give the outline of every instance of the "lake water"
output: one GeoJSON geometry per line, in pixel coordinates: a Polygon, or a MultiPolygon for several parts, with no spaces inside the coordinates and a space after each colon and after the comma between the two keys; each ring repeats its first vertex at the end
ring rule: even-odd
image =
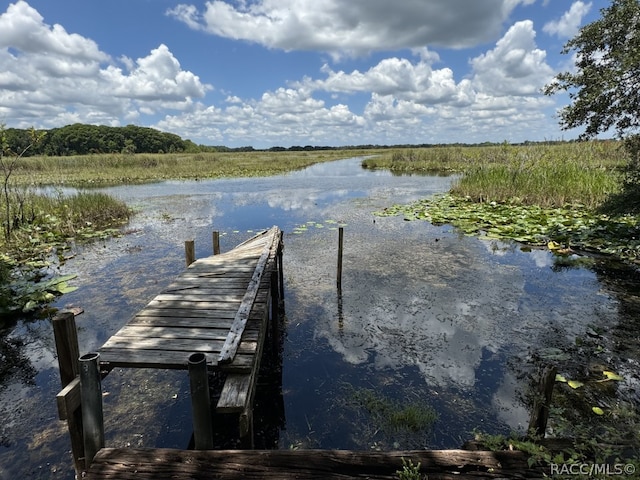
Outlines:
{"type": "MultiPolygon", "coordinates": [[[[476,431],[504,433],[525,429],[528,422],[527,396],[536,367],[545,360],[565,362],[566,368],[581,361],[584,352],[575,346],[598,335],[606,356],[594,359],[623,376],[613,396],[637,407],[640,365],[637,344],[640,280],[637,270],[596,259],[586,267],[561,265],[547,250],[522,251],[518,245],[467,237],[448,226],[437,227],[425,222],[406,222],[400,217],[376,217],[372,213],[395,203],[408,203],[449,189],[453,177],[401,176],[363,170],[357,158],[312,166],[304,170],[277,177],[160,183],[102,189],[132,205],[137,211],[122,237],[76,248],[76,256],[59,269],[79,276],[71,283],[81,288],[61,298],[55,306],[80,306],[86,311],[77,318],[81,353],[95,350],[184,269],[184,240],[195,239],[197,258],[211,254],[211,231],[220,231],[223,252],[263,229],[276,224],[285,231],[284,263],[286,323],[283,341],[281,383],[266,376],[257,395],[257,444],[264,448],[334,448],[359,449],[457,448],[476,431]],[[409,406],[433,409],[438,419],[417,431],[387,422],[391,409],[401,410],[409,406]],[[341,296],[335,284],[338,224],[346,229],[341,296]]],[[[54,398],[60,387],[50,320],[19,321],[3,333],[0,354],[14,365],[0,376],[0,480],[19,478],[73,478],[65,423],[58,422],[54,398]]],[[[116,369],[103,381],[107,446],[187,447],[191,433],[189,387],[186,372],[125,371],[116,369]]]]}

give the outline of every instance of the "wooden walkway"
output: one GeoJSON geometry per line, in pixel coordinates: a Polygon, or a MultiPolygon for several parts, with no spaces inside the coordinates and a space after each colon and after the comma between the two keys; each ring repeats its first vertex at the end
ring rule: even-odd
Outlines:
{"type": "Polygon", "coordinates": [[[281,231],[274,226],[226,253],[196,260],[180,276],[116,333],[99,349],[101,366],[107,370],[115,367],[134,368],[187,369],[189,355],[198,351],[206,355],[208,368],[231,372],[250,373],[254,371],[259,360],[271,300],[272,274],[281,270],[278,260],[281,249],[281,231]]]}
{"type": "Polygon", "coordinates": [[[189,369],[191,385],[195,442],[208,449],[212,435],[210,397],[208,373],[221,372],[223,381],[215,412],[238,414],[238,434],[244,445],[253,446],[253,402],[262,355],[267,337],[278,339],[279,311],[283,304],[282,231],[274,226],[225,253],[192,261],[184,272],[118,331],[96,352],[79,357],[74,314],[67,313],[53,320],[63,390],[56,397],[60,419],[68,422],[76,470],[79,474],[104,445],[104,422],[102,416],[102,396],[100,378],[105,376],[114,368],[189,369]]]}

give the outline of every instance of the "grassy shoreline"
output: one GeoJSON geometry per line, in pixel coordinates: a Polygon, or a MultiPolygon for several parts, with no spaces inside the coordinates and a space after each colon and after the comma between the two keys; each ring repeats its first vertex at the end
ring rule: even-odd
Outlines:
{"type": "Polygon", "coordinates": [[[359,156],[376,154],[374,150],[327,150],[325,151],[295,152],[212,152],[169,154],[100,154],[80,156],[54,157],[29,157],[20,159],[14,174],[14,181],[20,185],[65,185],[82,187],[111,185],[127,183],[142,183],[166,180],[195,180],[209,178],[264,176],[281,174],[301,169],[317,163],[359,156]]]}

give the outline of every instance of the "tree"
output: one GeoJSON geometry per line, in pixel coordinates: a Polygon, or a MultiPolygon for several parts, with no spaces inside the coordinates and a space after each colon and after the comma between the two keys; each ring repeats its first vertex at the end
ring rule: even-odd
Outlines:
{"type": "Polygon", "coordinates": [[[623,139],[629,157],[628,172],[625,188],[640,192],[640,92],[640,0],[612,0],[610,6],[601,10],[601,18],[583,27],[576,36],[564,46],[563,54],[575,53],[576,70],[558,74],[550,84],[545,86],[544,93],[550,95],[560,92],[568,92],[571,103],[560,110],[559,115],[560,126],[564,129],[586,127],[580,139],[588,139],[613,129],[619,138],[623,139]]]}

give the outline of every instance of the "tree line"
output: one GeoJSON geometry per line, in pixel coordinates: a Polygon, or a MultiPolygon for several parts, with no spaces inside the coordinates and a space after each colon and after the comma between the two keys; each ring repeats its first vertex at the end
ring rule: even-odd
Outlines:
{"type": "MultiPolygon", "coordinates": [[[[380,145],[374,144],[350,145],[337,147],[331,146],[294,145],[289,147],[275,146],[263,150],[248,146],[237,147],[198,145],[175,134],[163,132],[152,128],[132,125],[117,127],[83,124],[76,124],[45,130],[35,130],[41,140],[35,146],[32,141],[32,129],[7,128],[3,130],[6,145],[14,152],[24,152],[23,156],[63,156],[101,154],[171,153],[226,152],[241,152],[264,151],[277,152],[296,151],[349,150],[376,150],[406,148],[425,148],[442,147],[445,143],[380,145]]],[[[455,143],[446,146],[493,146],[501,143],[485,142],[481,144],[455,143]]]]}
{"type": "Polygon", "coordinates": [[[199,151],[199,147],[189,140],[183,140],[180,136],[160,131],[152,128],[130,125],[123,127],[116,127],[82,124],[74,124],[58,128],[37,131],[42,135],[42,140],[36,145],[32,145],[30,129],[7,128],[4,132],[6,142],[13,152],[25,152],[24,156],[34,156],[38,155],[53,156],[60,156],[117,153],[131,154],[136,153],[170,153],[194,151],[199,151]]]}

